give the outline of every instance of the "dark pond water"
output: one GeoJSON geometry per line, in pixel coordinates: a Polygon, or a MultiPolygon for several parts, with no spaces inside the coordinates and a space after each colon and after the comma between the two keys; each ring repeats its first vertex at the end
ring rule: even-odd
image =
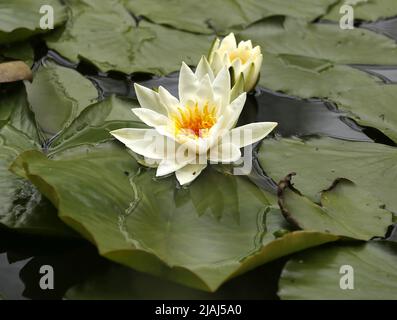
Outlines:
{"type": "MultiPolygon", "coordinates": [[[[62,299],[69,288],[76,286],[84,280],[91,279],[91,287],[80,287],[78,291],[73,291],[66,297],[75,298],[165,299],[277,299],[277,280],[286,259],[282,259],[264,266],[229,282],[216,293],[211,295],[152,277],[115,264],[99,257],[95,248],[84,241],[65,242],[59,238],[51,240],[19,235],[10,231],[0,230],[0,293],[9,299],[62,299]],[[47,264],[52,266],[57,270],[55,290],[44,291],[39,288],[40,267],[47,264]],[[108,280],[103,284],[103,278],[108,280]]],[[[391,145],[391,141],[376,129],[360,127],[345,114],[339,111],[332,102],[314,99],[304,100],[261,88],[248,96],[246,105],[239,121],[239,126],[249,122],[266,121],[275,121],[280,124],[274,134],[285,137],[298,136],[303,138],[315,135],[320,135],[356,141],[373,141],[391,145]]],[[[85,63],[73,64],[51,51],[40,42],[35,44],[36,52],[36,62],[33,69],[39,68],[42,59],[51,59],[63,66],[76,69],[94,83],[102,99],[114,94],[121,97],[136,99],[132,83],[137,82],[148,87],[163,86],[177,96],[178,73],[174,73],[164,77],[150,77],[146,75],[127,76],[119,73],[100,74],[94,67],[85,63]]],[[[383,66],[368,66],[360,65],[355,67],[375,75],[387,83],[397,82],[397,67],[383,66]]],[[[267,176],[254,156],[254,169],[249,178],[259,186],[268,190],[275,190],[276,184],[267,176]]],[[[388,35],[397,40],[397,18],[360,26],[388,35]]],[[[396,230],[390,229],[389,237],[396,237],[396,230]]]]}

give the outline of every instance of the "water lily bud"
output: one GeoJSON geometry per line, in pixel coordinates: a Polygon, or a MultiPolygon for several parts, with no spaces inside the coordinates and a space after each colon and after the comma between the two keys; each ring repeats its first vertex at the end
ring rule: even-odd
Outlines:
{"type": "Polygon", "coordinates": [[[244,80],[244,91],[248,92],[254,89],[258,81],[263,58],[260,47],[259,46],[253,47],[251,41],[242,41],[237,45],[236,39],[233,33],[231,33],[221,41],[216,39],[210,51],[209,58],[210,65],[216,75],[224,66],[231,69],[232,74],[233,86],[240,81],[244,80]]]}

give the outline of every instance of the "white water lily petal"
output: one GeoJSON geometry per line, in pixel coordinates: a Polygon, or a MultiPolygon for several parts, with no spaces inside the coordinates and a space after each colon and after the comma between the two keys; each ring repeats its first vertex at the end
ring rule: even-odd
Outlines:
{"type": "Polygon", "coordinates": [[[228,69],[225,67],[223,67],[216,77],[213,83],[213,87],[215,98],[216,99],[220,99],[221,103],[221,107],[220,112],[223,112],[224,108],[230,103],[230,75],[228,69]]]}
{"type": "Polygon", "coordinates": [[[239,96],[229,105],[225,111],[224,116],[225,114],[225,129],[227,130],[231,130],[236,124],[244,107],[246,100],[246,92],[244,92],[239,96]]]}
{"type": "Polygon", "coordinates": [[[135,108],[131,110],[139,119],[147,125],[154,128],[168,126],[170,122],[169,118],[162,114],[156,112],[152,110],[144,108],[135,108]]]}
{"type": "Polygon", "coordinates": [[[239,147],[230,142],[225,142],[227,143],[222,143],[210,149],[209,154],[209,160],[213,162],[220,163],[230,163],[238,161],[241,157],[241,152],[239,147]]]}
{"type": "Polygon", "coordinates": [[[179,100],[172,95],[169,91],[164,88],[165,87],[160,86],[158,90],[159,97],[161,102],[166,106],[168,113],[168,115],[173,114],[178,111],[178,107],[180,106],[179,100]]]}
{"type": "Polygon", "coordinates": [[[236,49],[237,47],[237,42],[234,33],[231,33],[223,39],[220,46],[225,50],[229,50],[236,49]]]}
{"type": "Polygon", "coordinates": [[[167,159],[163,159],[160,163],[157,169],[156,174],[157,177],[168,175],[182,168],[195,160],[196,156],[197,155],[193,155],[193,156],[182,158],[167,159]]]}
{"type": "Polygon", "coordinates": [[[216,53],[216,49],[218,49],[220,44],[220,39],[216,38],[215,39],[212,44],[210,49],[208,57],[208,61],[212,61],[214,58],[214,54],[216,53]]]}
{"type": "Polygon", "coordinates": [[[147,129],[127,128],[116,130],[110,132],[111,135],[124,144],[130,149],[134,152],[148,158],[158,160],[163,159],[166,154],[166,150],[160,146],[162,145],[166,145],[166,141],[168,138],[164,136],[159,134],[155,129],[147,129]],[[164,143],[160,143],[161,140],[164,143]]]}
{"type": "Polygon", "coordinates": [[[198,86],[199,84],[196,76],[190,68],[183,62],[182,61],[182,66],[180,71],[179,80],[179,101],[180,101],[182,105],[186,105],[187,102],[195,97],[195,93],[197,92],[198,86]]]}
{"type": "Polygon", "coordinates": [[[207,164],[190,164],[176,171],[176,177],[178,181],[181,185],[185,185],[192,182],[192,181],[196,179],[207,166],[207,164]]]}
{"type": "Polygon", "coordinates": [[[215,81],[214,80],[214,75],[210,65],[208,61],[204,55],[200,60],[200,61],[196,69],[195,74],[198,80],[199,79],[200,79],[207,75],[209,76],[211,82],[215,81]]]}
{"type": "Polygon", "coordinates": [[[228,68],[227,64],[225,64],[223,60],[224,56],[220,56],[222,55],[218,52],[214,52],[210,61],[211,61],[210,64],[213,71],[216,76],[222,69],[222,68],[226,66],[228,68]]]}
{"type": "Polygon", "coordinates": [[[214,100],[214,92],[212,82],[209,75],[207,73],[200,81],[196,94],[199,104],[200,102],[200,107],[204,107],[205,103],[210,103],[211,105],[214,100]]]}
{"type": "Polygon", "coordinates": [[[135,83],[134,86],[136,95],[140,105],[142,108],[149,109],[161,114],[166,115],[167,113],[165,106],[161,103],[160,98],[158,93],[150,89],[135,83]]]}
{"type": "Polygon", "coordinates": [[[228,138],[235,145],[240,148],[250,145],[261,140],[266,137],[269,133],[273,131],[278,124],[279,123],[273,122],[260,122],[256,123],[253,123],[232,129],[228,138]]]}

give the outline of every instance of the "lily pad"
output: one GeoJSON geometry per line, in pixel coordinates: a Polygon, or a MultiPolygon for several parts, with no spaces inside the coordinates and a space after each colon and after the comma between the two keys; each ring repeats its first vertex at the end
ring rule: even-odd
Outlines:
{"type": "Polygon", "coordinates": [[[60,30],[47,38],[47,45],[68,59],[74,62],[85,60],[93,64],[102,71],[119,71],[129,74],[135,72],[146,72],[160,74],[166,74],[179,69],[182,60],[189,64],[196,64],[201,55],[209,50],[211,39],[206,36],[192,34],[145,22],[141,22],[138,27],[130,14],[124,7],[119,0],[104,1],[100,2],[92,0],[76,0],[67,2],[72,13],[64,30],[60,30]]]}
{"type": "Polygon", "coordinates": [[[332,98],[338,105],[341,110],[345,110],[350,112],[350,116],[361,125],[377,128],[390,138],[397,143],[397,109],[395,106],[395,102],[397,99],[397,85],[377,85],[379,86],[361,87],[362,88],[357,87],[349,91],[337,93],[332,98]]]}
{"type": "Polygon", "coordinates": [[[58,152],[65,149],[87,144],[95,144],[114,139],[108,132],[118,129],[130,127],[139,128],[146,128],[146,125],[141,122],[130,110],[140,105],[134,100],[123,100],[113,96],[105,100],[89,106],[58,136],[52,141],[49,150],[50,153],[58,152]]]}
{"type": "Polygon", "coordinates": [[[32,66],[34,61],[34,54],[32,46],[27,42],[23,42],[19,43],[16,43],[2,49],[1,54],[4,58],[15,60],[20,60],[24,62],[29,66],[32,66]]]}
{"type": "Polygon", "coordinates": [[[340,14],[339,11],[342,5],[347,4],[352,6],[354,10],[354,17],[356,20],[373,21],[393,17],[397,15],[397,5],[396,1],[392,0],[371,0],[357,1],[357,4],[352,5],[352,1],[345,0],[341,0],[333,6],[329,13],[322,17],[323,20],[339,21],[343,14],[340,14]]]}
{"type": "Polygon", "coordinates": [[[98,93],[94,85],[75,70],[62,67],[49,61],[36,72],[32,83],[25,82],[29,102],[38,124],[45,135],[50,137],[60,132],[66,127],[89,105],[96,101],[98,93]]]}
{"type": "Polygon", "coordinates": [[[259,158],[261,165],[268,175],[276,181],[280,181],[288,174],[293,172],[297,173],[293,183],[297,189],[314,201],[318,201],[322,191],[328,188],[337,178],[345,178],[353,181],[356,185],[365,190],[381,201],[389,211],[397,213],[397,201],[394,193],[397,188],[397,148],[374,143],[345,141],[329,138],[314,138],[309,140],[293,139],[264,140],[260,149],[259,158]]]}
{"type": "Polygon", "coordinates": [[[382,35],[368,30],[357,28],[353,30],[341,30],[338,24],[309,24],[302,21],[290,18],[284,20],[278,19],[265,20],[254,25],[239,33],[239,37],[245,39],[249,39],[271,53],[276,54],[294,55],[325,60],[338,64],[373,64],[394,65],[397,60],[397,44],[394,40],[382,35]]]}
{"type": "Polygon", "coordinates": [[[133,18],[129,13],[121,4],[119,0],[102,1],[86,0],[71,0],[67,1],[70,12],[70,16],[63,31],[62,28],[47,38],[47,43],[48,47],[58,52],[66,58],[74,62],[81,60],[87,60],[103,71],[115,70],[127,73],[132,73],[131,63],[133,63],[135,47],[139,45],[145,39],[149,39],[151,34],[142,33],[138,32],[135,26],[135,22],[133,18]]]}
{"type": "Polygon", "coordinates": [[[277,239],[273,232],[286,229],[286,224],[279,211],[270,207],[266,194],[245,178],[229,176],[208,169],[189,189],[175,189],[176,182],[174,177],[154,180],[154,170],[141,170],[137,175],[138,165],[125,149],[113,143],[105,143],[95,147],[83,146],[58,153],[52,161],[39,152],[27,152],[21,155],[13,165],[13,170],[31,180],[57,207],[62,220],[97,245],[101,255],[132,268],[204,290],[214,291],[228,279],[264,263],[299,250],[338,239],[338,236],[316,232],[297,231],[288,233],[277,239]],[[216,185],[206,183],[211,176],[217,181],[216,185]],[[216,199],[205,196],[216,192],[216,199]]]}
{"type": "Polygon", "coordinates": [[[330,61],[293,55],[277,55],[265,52],[264,57],[259,84],[274,91],[280,91],[290,95],[297,96],[303,98],[332,98],[338,94],[336,93],[347,92],[354,88],[376,86],[380,84],[381,80],[364,72],[351,67],[332,63],[330,61]],[[305,78],[305,82],[300,80],[305,78]]]}
{"type": "Polygon", "coordinates": [[[331,245],[310,250],[296,256],[286,264],[281,276],[278,295],[283,299],[326,300],[391,300],[397,299],[397,273],[395,268],[397,261],[397,243],[381,241],[376,241],[365,244],[355,245],[331,245]],[[350,281],[352,285],[350,289],[340,285],[346,283],[342,277],[348,275],[353,275],[350,281]]]}
{"type": "Polygon", "coordinates": [[[16,93],[9,93],[8,98],[2,98],[0,105],[0,113],[7,107],[9,107],[9,113],[7,118],[3,118],[5,123],[0,130],[0,224],[22,232],[61,236],[74,234],[58,218],[56,214],[56,210],[48,200],[44,198],[34,186],[30,182],[15,175],[9,171],[9,167],[18,155],[22,152],[28,150],[39,150],[38,137],[35,131],[35,126],[26,102],[26,95],[23,90],[18,90],[16,93]]]}
{"type": "Polygon", "coordinates": [[[303,195],[291,185],[291,176],[289,176],[280,184],[279,197],[279,204],[287,220],[298,227],[305,230],[314,230],[362,240],[369,240],[375,237],[384,237],[388,228],[392,223],[392,214],[381,207],[382,203],[364,190],[363,190],[350,181],[345,179],[336,180],[329,189],[321,192],[321,199],[319,204],[314,203],[303,195]]]}
{"type": "Polygon", "coordinates": [[[124,0],[127,8],[133,12],[136,16],[143,16],[158,24],[162,24],[169,25],[175,28],[196,33],[213,33],[224,34],[234,29],[243,29],[254,22],[267,17],[279,15],[287,15],[308,20],[312,20],[326,13],[329,6],[337,0],[295,0],[293,4],[286,0],[206,0],[202,1],[188,0],[169,0],[165,6],[164,3],[154,0],[124,0]],[[204,12],[208,13],[205,15],[201,14],[204,12]]]}
{"type": "Polygon", "coordinates": [[[45,15],[40,13],[40,8],[44,5],[49,5],[53,7],[54,11],[54,26],[59,26],[65,21],[67,17],[65,8],[59,0],[46,0],[44,3],[40,0],[15,0],[11,1],[5,0],[0,0],[0,44],[19,41],[23,40],[35,34],[49,31],[51,30],[44,30],[40,28],[40,20],[45,15]]]}
{"type": "Polygon", "coordinates": [[[196,65],[202,55],[204,55],[208,52],[213,40],[212,37],[193,34],[141,21],[139,25],[140,32],[151,33],[151,39],[142,42],[142,44],[136,48],[132,72],[147,72],[159,75],[167,75],[174,71],[180,70],[182,60],[189,65],[196,65]]]}

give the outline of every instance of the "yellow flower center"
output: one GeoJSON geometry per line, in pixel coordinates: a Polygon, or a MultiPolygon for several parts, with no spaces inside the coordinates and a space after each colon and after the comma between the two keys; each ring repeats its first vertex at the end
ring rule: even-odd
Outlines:
{"type": "Polygon", "coordinates": [[[236,61],[234,60],[240,59],[242,64],[246,64],[250,57],[250,51],[243,48],[237,48],[229,53],[229,57],[231,62],[236,61]]]}
{"type": "Polygon", "coordinates": [[[175,131],[176,135],[181,134],[194,137],[195,138],[206,137],[213,126],[216,122],[215,107],[210,108],[207,102],[203,108],[199,108],[198,102],[194,105],[187,106],[184,108],[178,108],[179,113],[175,114],[172,118],[174,123],[175,131]]]}

